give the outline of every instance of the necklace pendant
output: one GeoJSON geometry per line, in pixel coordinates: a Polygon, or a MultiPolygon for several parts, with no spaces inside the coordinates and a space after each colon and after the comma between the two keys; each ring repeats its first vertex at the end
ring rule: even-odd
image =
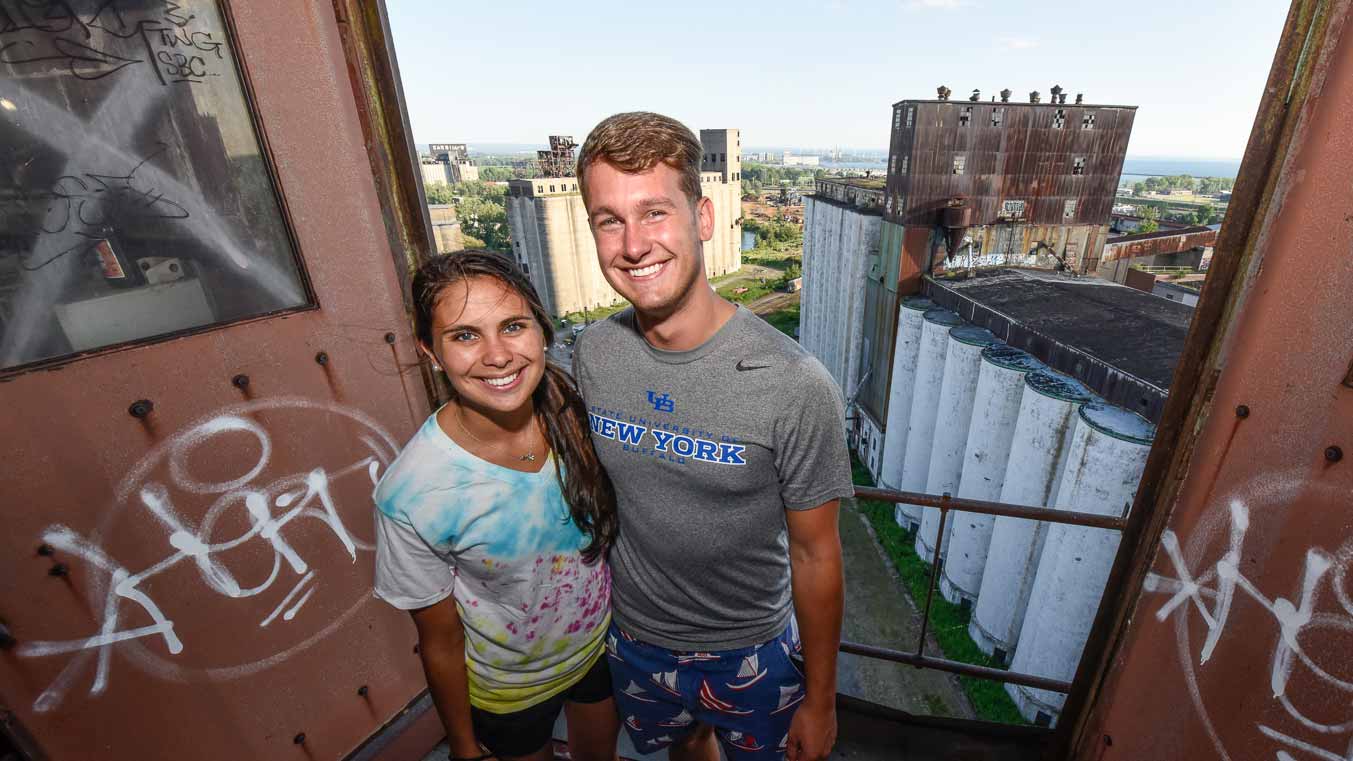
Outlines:
{"type": "Polygon", "coordinates": [[[537,459],[535,454],[529,452],[519,457],[519,460],[529,462],[533,462],[537,459]]]}

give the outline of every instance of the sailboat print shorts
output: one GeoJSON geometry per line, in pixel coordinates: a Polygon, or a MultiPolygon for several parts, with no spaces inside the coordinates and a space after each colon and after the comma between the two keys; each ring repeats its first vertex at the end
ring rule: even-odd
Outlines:
{"type": "Polygon", "coordinates": [[[641,753],[650,754],[683,738],[698,722],[712,726],[728,758],[733,761],[767,761],[784,758],[792,715],[805,696],[802,670],[796,660],[800,650],[796,627],[792,624],[777,638],[754,646],[712,653],[675,651],[636,640],[612,623],[607,635],[606,646],[618,712],[635,747],[641,753]]]}

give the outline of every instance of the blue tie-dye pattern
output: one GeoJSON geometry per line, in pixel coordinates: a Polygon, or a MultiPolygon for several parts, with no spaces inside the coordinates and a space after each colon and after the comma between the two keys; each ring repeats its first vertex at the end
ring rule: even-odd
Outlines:
{"type": "Polygon", "coordinates": [[[421,428],[416,438],[428,438],[430,446],[409,446],[405,452],[412,457],[400,457],[382,479],[375,492],[376,506],[389,517],[408,521],[427,542],[434,547],[448,547],[454,543],[461,552],[472,547],[491,556],[501,558],[519,557],[527,554],[578,551],[587,541],[570,519],[568,507],[556,480],[553,458],[537,473],[515,471],[467,455],[453,460],[444,456],[447,444],[457,446],[438,428],[434,415],[421,428]],[[500,506],[515,503],[521,509],[504,511],[500,506]]]}
{"type": "Polygon", "coordinates": [[[457,609],[466,632],[470,698],[473,705],[499,713],[521,710],[562,690],[579,678],[601,653],[605,628],[609,622],[610,575],[605,563],[583,565],[579,552],[588,540],[571,519],[550,458],[539,473],[523,473],[484,462],[462,449],[441,430],[432,415],[387,470],[373,494],[378,510],[389,519],[412,527],[424,543],[454,570],[457,609]]]}

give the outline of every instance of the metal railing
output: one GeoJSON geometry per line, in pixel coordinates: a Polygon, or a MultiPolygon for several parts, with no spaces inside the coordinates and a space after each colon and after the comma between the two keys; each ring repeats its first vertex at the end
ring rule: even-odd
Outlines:
{"type": "Polygon", "coordinates": [[[926,655],[924,651],[934,593],[941,566],[940,557],[946,525],[951,511],[1017,518],[1122,531],[1128,525],[1125,518],[1105,515],[955,498],[947,494],[939,495],[856,486],[854,497],[890,503],[900,503],[940,509],[940,520],[932,553],[926,598],[922,609],[921,627],[915,650],[910,652],[843,641],[839,649],[844,652],[963,675],[1065,693],[1071,692],[1072,683],[1035,675],[964,663],[926,655]]]}

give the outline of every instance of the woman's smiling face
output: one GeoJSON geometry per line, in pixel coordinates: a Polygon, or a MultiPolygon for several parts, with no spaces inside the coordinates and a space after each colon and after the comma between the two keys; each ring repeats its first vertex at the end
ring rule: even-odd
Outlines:
{"type": "Polygon", "coordinates": [[[524,299],[508,286],[491,277],[475,277],[453,282],[440,293],[432,314],[432,346],[426,347],[441,366],[455,391],[461,404],[487,414],[516,412],[529,402],[544,373],[544,335],[524,299]]]}

